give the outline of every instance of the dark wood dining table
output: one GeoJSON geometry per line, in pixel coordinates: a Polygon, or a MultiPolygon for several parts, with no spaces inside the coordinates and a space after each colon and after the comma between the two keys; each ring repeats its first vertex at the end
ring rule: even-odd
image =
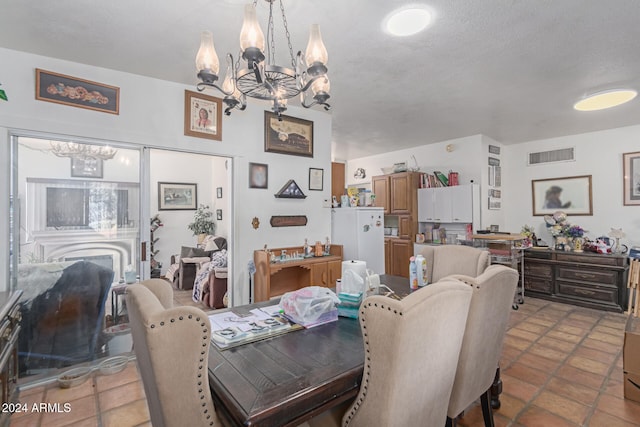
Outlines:
{"type": "MultiPolygon", "coordinates": [[[[307,329],[301,329],[266,339],[222,350],[212,342],[209,355],[209,381],[216,410],[226,424],[236,426],[296,426],[312,417],[353,398],[357,395],[363,373],[364,349],[360,326],[357,319],[340,317],[337,321],[307,329]]],[[[381,276],[381,282],[392,289],[401,297],[410,294],[408,279],[394,276],[381,276]]],[[[255,308],[275,304],[274,300],[233,308],[235,312],[247,311],[255,308]]]]}

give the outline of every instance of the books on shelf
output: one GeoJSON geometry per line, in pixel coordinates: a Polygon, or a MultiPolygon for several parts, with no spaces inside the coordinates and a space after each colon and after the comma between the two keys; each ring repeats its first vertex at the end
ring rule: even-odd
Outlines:
{"type": "Polygon", "coordinates": [[[449,171],[448,175],[446,175],[440,171],[434,171],[433,174],[427,173],[422,173],[420,177],[419,188],[431,188],[440,187],[455,186],[459,185],[459,176],[458,172],[449,171]]]}

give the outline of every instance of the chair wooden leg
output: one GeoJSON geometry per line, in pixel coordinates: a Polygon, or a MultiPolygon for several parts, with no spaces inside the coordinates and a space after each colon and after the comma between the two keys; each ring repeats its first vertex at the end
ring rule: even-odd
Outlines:
{"type": "Polygon", "coordinates": [[[494,427],[494,422],[491,401],[491,387],[486,392],[482,394],[481,399],[481,404],[483,416],[485,427],[494,427]]]}
{"type": "Polygon", "coordinates": [[[455,419],[453,419],[447,416],[445,427],[456,427],[457,425],[457,418],[455,419]]]}
{"type": "Polygon", "coordinates": [[[499,397],[502,392],[502,382],[500,374],[500,368],[498,365],[495,375],[493,384],[491,388],[491,405],[493,409],[499,409],[501,405],[499,397]]]}

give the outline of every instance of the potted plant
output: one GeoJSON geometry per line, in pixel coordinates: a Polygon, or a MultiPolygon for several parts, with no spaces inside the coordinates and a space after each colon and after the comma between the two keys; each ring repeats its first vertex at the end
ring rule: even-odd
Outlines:
{"type": "Polygon", "coordinates": [[[195,213],[193,222],[188,225],[188,229],[192,231],[194,235],[198,236],[198,241],[200,244],[206,235],[211,235],[215,234],[216,224],[213,218],[213,212],[209,210],[209,206],[201,204],[198,208],[195,213]]]}

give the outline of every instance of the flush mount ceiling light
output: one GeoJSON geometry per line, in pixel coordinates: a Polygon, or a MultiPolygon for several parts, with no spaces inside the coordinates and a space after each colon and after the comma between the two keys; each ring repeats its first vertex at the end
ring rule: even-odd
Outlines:
{"type": "Polygon", "coordinates": [[[252,5],[246,5],[244,19],[240,34],[240,50],[236,64],[231,54],[227,54],[227,72],[221,86],[216,83],[219,78],[219,60],[214,47],[212,33],[206,30],[202,33],[200,46],[196,59],[197,75],[201,82],[197,84],[197,90],[202,91],[207,87],[213,87],[224,94],[225,114],[229,116],[233,108],[245,110],[247,97],[272,101],[272,110],[280,117],[287,107],[287,100],[300,94],[302,107],[309,108],[315,105],[322,105],[327,110],[331,109],[328,103],[330,86],[326,67],[328,55],[320,34],[319,26],[315,23],[311,27],[309,41],[304,54],[300,51],[294,56],[282,0],[265,0],[269,5],[269,16],[267,26],[266,40],[257,20],[256,9],[258,0],[254,0],[252,5]],[[282,17],[283,29],[286,36],[291,64],[275,65],[275,52],[273,6],[278,1],[282,17]],[[246,68],[240,69],[240,57],[246,61],[246,68]]]}
{"type": "Polygon", "coordinates": [[[581,111],[595,111],[614,107],[630,101],[637,96],[637,91],[630,89],[615,89],[592,94],[579,101],[574,104],[574,109],[581,111]]]}
{"type": "Polygon", "coordinates": [[[386,32],[395,36],[409,36],[417,33],[425,29],[432,22],[432,15],[429,9],[424,6],[408,6],[391,12],[383,21],[383,27],[386,32]]]}

